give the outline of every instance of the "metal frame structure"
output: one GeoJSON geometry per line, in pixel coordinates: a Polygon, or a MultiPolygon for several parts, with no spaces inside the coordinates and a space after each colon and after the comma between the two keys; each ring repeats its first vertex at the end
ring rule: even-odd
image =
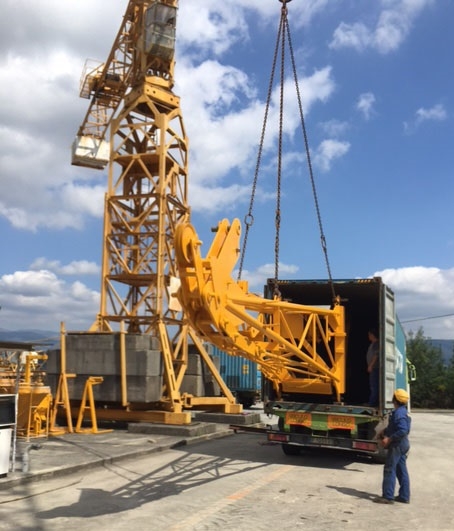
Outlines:
{"type": "MultiPolygon", "coordinates": [[[[188,188],[188,144],[178,97],[172,91],[173,86],[175,25],[178,0],[130,0],[122,24],[106,63],[85,70],[81,84],[81,97],[91,98],[90,105],[73,146],[73,164],[101,169],[108,163],[108,186],[105,198],[101,295],[100,312],[89,331],[94,332],[112,332],[119,326],[124,326],[127,333],[153,334],[160,339],[165,375],[162,408],[180,414],[183,407],[193,407],[196,403],[195,397],[181,397],[180,387],[187,366],[189,337],[196,344],[222,390],[224,407],[230,412],[242,411],[212,363],[203,345],[189,328],[177,299],[172,297],[177,276],[174,254],[174,232],[176,225],[189,219],[188,188]],[[107,131],[111,139],[106,140],[107,131]]],[[[201,399],[200,403],[210,403],[201,399]]]]}
{"type": "Polygon", "coordinates": [[[345,390],[345,339],[344,308],[337,299],[330,308],[308,306],[286,302],[277,297],[273,300],[263,298],[249,292],[246,280],[233,281],[231,274],[239,257],[240,221],[236,219],[230,224],[227,219],[220,222],[215,237],[206,257],[202,258],[200,254],[200,241],[192,225],[184,222],[178,226],[175,234],[176,256],[181,283],[177,296],[187,312],[188,320],[200,336],[232,355],[240,355],[258,363],[263,375],[273,383],[277,398],[281,398],[284,393],[301,393],[331,396],[339,403],[345,390]]]}

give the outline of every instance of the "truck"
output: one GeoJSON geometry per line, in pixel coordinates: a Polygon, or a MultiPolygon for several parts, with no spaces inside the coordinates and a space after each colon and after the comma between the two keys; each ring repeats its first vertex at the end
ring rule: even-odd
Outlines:
{"type": "MultiPolygon", "coordinates": [[[[272,385],[264,381],[264,412],[278,418],[277,428],[266,430],[268,440],[281,443],[285,455],[297,455],[305,447],[337,448],[370,455],[381,461],[385,451],[379,446],[376,434],[377,428],[393,408],[392,399],[395,388],[409,389],[409,382],[415,378],[414,368],[406,357],[405,334],[396,314],[394,292],[378,277],[373,278],[336,280],[332,283],[326,280],[279,280],[277,286],[283,299],[311,306],[323,306],[330,300],[332,288],[339,295],[345,310],[346,336],[346,353],[345,392],[340,403],[328,400],[326,396],[284,393],[280,400],[275,400],[272,385]],[[379,365],[379,407],[372,407],[368,404],[369,388],[366,355],[369,343],[368,331],[371,327],[379,331],[380,354],[379,365]]],[[[265,290],[265,297],[271,298],[277,285],[274,280],[268,280],[265,290]]]]}
{"type": "MultiPolygon", "coordinates": [[[[206,341],[232,356],[245,358],[257,363],[263,377],[264,412],[278,418],[277,427],[251,426],[249,431],[265,432],[269,441],[281,443],[284,454],[296,455],[305,447],[335,448],[371,455],[381,460],[385,452],[378,443],[377,431],[393,408],[392,397],[396,388],[409,389],[404,332],[396,315],[394,293],[379,277],[341,280],[290,280],[268,279],[263,297],[250,292],[247,280],[233,280],[232,274],[239,255],[240,221],[236,219],[231,222],[224,220],[219,223],[211,246],[204,258],[200,255],[201,241],[192,225],[188,221],[177,226],[175,243],[176,259],[181,284],[177,296],[186,313],[188,324],[206,341]],[[369,406],[369,375],[365,356],[369,345],[368,332],[372,327],[378,330],[380,349],[379,405],[369,406]]],[[[234,430],[247,428],[231,425],[234,430]]]]}

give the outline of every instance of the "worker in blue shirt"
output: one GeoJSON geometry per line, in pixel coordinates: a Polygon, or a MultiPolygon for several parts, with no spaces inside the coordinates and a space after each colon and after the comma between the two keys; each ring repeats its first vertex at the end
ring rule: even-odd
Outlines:
{"type": "Polygon", "coordinates": [[[382,490],[382,496],[372,500],[377,503],[391,504],[395,501],[406,503],[410,503],[410,481],[406,463],[407,457],[410,447],[408,436],[410,432],[411,424],[411,419],[408,415],[407,405],[409,400],[409,393],[403,389],[398,389],[394,392],[393,399],[394,409],[390,416],[388,426],[379,435],[382,440],[383,447],[388,449],[384,468],[382,490]],[[399,494],[395,497],[394,495],[396,483],[396,477],[399,483],[399,494]]]}

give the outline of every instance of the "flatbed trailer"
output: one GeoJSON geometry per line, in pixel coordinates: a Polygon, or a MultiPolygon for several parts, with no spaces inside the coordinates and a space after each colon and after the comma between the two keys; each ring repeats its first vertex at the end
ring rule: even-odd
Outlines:
{"type": "Polygon", "coordinates": [[[355,406],[293,403],[295,402],[271,402],[265,405],[264,412],[278,416],[278,425],[274,427],[270,425],[251,426],[235,425],[229,425],[236,432],[246,431],[265,435],[269,442],[281,443],[283,452],[287,455],[297,455],[305,448],[322,448],[339,449],[372,456],[376,460],[382,462],[386,453],[379,444],[376,434],[377,426],[381,426],[385,422],[384,417],[378,415],[376,410],[367,406],[355,406]]]}

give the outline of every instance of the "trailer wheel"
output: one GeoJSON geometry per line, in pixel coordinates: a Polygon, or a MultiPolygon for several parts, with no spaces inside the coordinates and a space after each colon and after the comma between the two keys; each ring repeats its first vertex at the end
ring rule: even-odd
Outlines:
{"type": "Polygon", "coordinates": [[[301,447],[284,443],[282,443],[282,449],[284,454],[288,456],[296,456],[300,455],[301,451],[301,447]]]}

